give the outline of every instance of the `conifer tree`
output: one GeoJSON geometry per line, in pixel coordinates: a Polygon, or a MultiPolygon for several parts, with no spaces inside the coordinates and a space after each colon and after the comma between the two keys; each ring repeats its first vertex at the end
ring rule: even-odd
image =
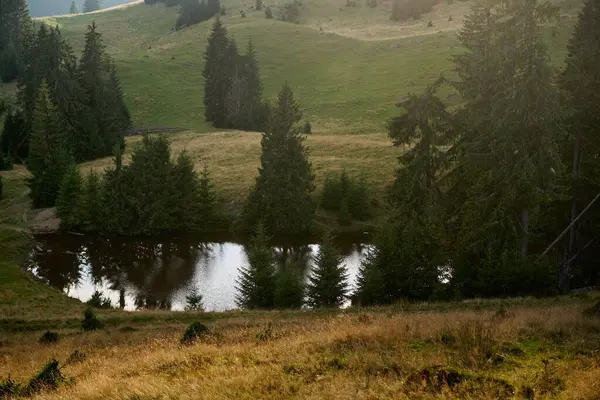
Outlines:
{"type": "MultiPolygon", "coordinates": [[[[571,174],[571,187],[570,222],[574,221],[582,210],[600,191],[600,77],[597,72],[600,55],[600,32],[598,28],[600,21],[600,3],[596,0],[587,0],[582,9],[572,37],[568,45],[567,63],[560,80],[561,88],[567,94],[564,106],[570,113],[567,124],[570,136],[568,142],[563,146],[562,153],[571,174]]],[[[560,273],[560,287],[564,292],[570,289],[570,279],[573,274],[569,260],[575,257],[572,263],[580,269],[598,256],[598,251],[592,246],[587,246],[597,235],[600,230],[600,213],[596,208],[589,210],[582,219],[572,227],[568,238],[567,253],[562,263],[560,273]]],[[[569,220],[565,219],[561,221],[561,228],[568,225],[569,220]]],[[[585,286],[594,285],[594,280],[581,283],[585,286]]],[[[576,275],[585,275],[584,271],[576,275]]],[[[561,232],[555,232],[556,237],[561,232]]]]}
{"type": "Polygon", "coordinates": [[[103,209],[102,196],[103,191],[102,182],[99,175],[92,171],[85,177],[84,181],[79,204],[78,226],[85,232],[94,232],[103,231],[105,222],[103,218],[105,214],[105,210],[103,209]]]}
{"type": "Polygon", "coordinates": [[[166,190],[172,177],[173,168],[170,158],[170,143],[164,136],[153,138],[145,135],[140,146],[133,151],[131,158],[131,162],[127,168],[127,183],[135,190],[130,193],[129,203],[133,205],[132,212],[132,218],[135,223],[130,233],[143,234],[151,234],[172,229],[176,226],[172,207],[175,203],[173,190],[166,190]]]}
{"type": "Polygon", "coordinates": [[[119,146],[115,146],[114,153],[114,167],[108,168],[104,173],[102,185],[103,189],[101,198],[103,215],[103,228],[106,232],[120,234],[128,233],[133,227],[134,223],[132,210],[133,206],[131,202],[134,200],[134,193],[136,189],[129,184],[129,178],[122,164],[122,148],[119,146]]]}
{"type": "Polygon", "coordinates": [[[56,203],[57,214],[60,219],[61,217],[61,229],[70,230],[78,225],[80,216],[79,209],[82,191],[82,178],[77,165],[73,164],[67,168],[67,170],[63,177],[60,187],[56,203]]]}
{"type": "Polygon", "coordinates": [[[446,167],[445,147],[450,144],[454,138],[453,119],[443,102],[434,94],[443,80],[438,80],[432,87],[428,87],[422,96],[409,95],[409,98],[397,106],[403,110],[402,115],[391,120],[388,126],[388,134],[393,140],[394,146],[402,146],[413,145],[410,150],[403,153],[399,158],[400,167],[396,170],[396,179],[390,194],[390,200],[405,213],[407,217],[422,214],[429,202],[440,200],[439,175],[446,167]]]}
{"type": "Polygon", "coordinates": [[[281,309],[296,309],[301,308],[304,303],[304,286],[300,274],[294,269],[295,265],[289,261],[280,266],[276,274],[276,284],[274,300],[275,307],[281,309]]]}
{"type": "Polygon", "coordinates": [[[308,305],[315,308],[324,307],[338,307],[342,306],[347,297],[348,291],[348,275],[346,267],[342,264],[343,258],[333,243],[332,238],[330,234],[326,234],[321,242],[319,252],[315,258],[315,265],[309,276],[307,291],[308,305]]]}
{"type": "Polygon", "coordinates": [[[268,6],[265,10],[265,16],[267,19],[271,19],[273,18],[273,14],[271,8],[268,6]]]}
{"type": "Polygon", "coordinates": [[[3,82],[10,82],[16,79],[18,75],[22,72],[23,54],[24,47],[29,39],[31,31],[32,24],[26,0],[3,0],[0,4],[0,77],[3,82]]]}
{"type": "Polygon", "coordinates": [[[303,144],[303,138],[295,125],[302,117],[290,87],[286,85],[279,94],[267,132],[263,136],[261,143],[262,150],[261,165],[255,185],[244,208],[244,218],[247,226],[251,226],[262,220],[268,232],[272,234],[292,235],[307,232],[314,220],[315,205],[311,195],[315,187],[311,164],[308,160],[307,151],[303,144]]]}
{"type": "Polygon", "coordinates": [[[211,180],[207,165],[205,165],[199,179],[198,200],[197,198],[198,206],[198,219],[204,230],[213,230],[221,228],[223,218],[220,212],[214,188],[214,184],[211,180]]]}
{"type": "Polygon", "coordinates": [[[205,91],[204,95],[205,115],[206,121],[212,122],[215,127],[222,128],[226,126],[226,101],[230,86],[230,78],[225,67],[228,55],[229,43],[227,36],[227,31],[219,17],[217,18],[213,26],[208,40],[208,44],[204,58],[205,64],[203,72],[203,76],[205,80],[205,91]]]}
{"type": "Polygon", "coordinates": [[[263,6],[263,0],[256,0],[255,5],[255,10],[258,11],[262,10],[263,6]]]}
{"type": "MultiPolygon", "coordinates": [[[[178,221],[179,228],[188,231],[194,230],[200,226],[211,226],[212,209],[206,210],[200,200],[200,183],[197,175],[194,170],[194,164],[190,156],[185,152],[181,152],[178,157],[174,166],[168,183],[172,185],[173,203],[170,205],[174,221],[178,221]]],[[[210,181],[204,184],[209,186],[203,189],[207,190],[206,195],[212,196],[212,189],[210,181]]]]}
{"type": "Polygon", "coordinates": [[[77,151],[75,144],[77,138],[84,134],[85,127],[90,118],[85,103],[85,94],[79,85],[76,75],[77,71],[75,58],[70,47],[62,37],[59,30],[54,28],[48,28],[45,24],[41,24],[34,40],[30,41],[24,53],[23,73],[19,75],[18,86],[18,104],[23,113],[25,123],[24,132],[19,136],[26,136],[32,131],[33,117],[37,95],[42,82],[46,81],[50,96],[62,122],[69,152],[77,151]]]}
{"type": "Polygon", "coordinates": [[[100,10],[100,0],[85,0],[83,7],[83,12],[86,13],[95,11],[100,10]]]}
{"type": "Polygon", "coordinates": [[[241,276],[236,284],[237,295],[236,300],[238,307],[246,309],[272,309],[275,305],[276,277],[275,259],[273,253],[268,244],[268,238],[262,224],[259,224],[248,248],[247,252],[249,265],[240,269],[241,276]]]}
{"type": "Polygon", "coordinates": [[[0,137],[0,154],[2,154],[6,157],[11,158],[16,161],[23,162],[27,157],[29,149],[29,134],[25,130],[25,123],[22,112],[13,108],[9,108],[6,114],[2,134],[0,137]]]}
{"type": "Polygon", "coordinates": [[[243,116],[243,124],[239,127],[245,130],[249,130],[260,131],[265,129],[268,116],[265,110],[265,107],[262,101],[263,89],[256,52],[252,41],[249,40],[246,55],[244,59],[244,75],[246,83],[246,96],[244,100],[244,107],[242,112],[243,116]]]}
{"type": "Polygon", "coordinates": [[[73,0],[71,5],[69,13],[72,14],[78,14],[79,12],[76,5],[75,1],[73,0]]]}
{"type": "Polygon", "coordinates": [[[117,144],[123,143],[122,133],[131,126],[129,113],[124,103],[122,89],[115,68],[107,54],[102,40],[102,36],[98,31],[93,21],[88,27],[85,37],[85,45],[79,66],[79,83],[85,94],[87,107],[91,114],[92,119],[89,123],[84,135],[80,135],[77,141],[76,146],[82,160],[89,160],[109,155],[117,144]]]}
{"type": "Polygon", "coordinates": [[[35,105],[35,112],[33,122],[30,145],[30,149],[26,165],[33,176],[29,179],[30,194],[35,208],[54,206],[63,177],[71,161],[68,151],[66,150],[64,130],[59,115],[50,98],[47,85],[44,81],[40,88],[35,105]]]}
{"type": "Polygon", "coordinates": [[[455,276],[476,277],[467,270],[477,264],[490,247],[496,249],[498,258],[506,248],[524,258],[529,255],[530,232],[540,223],[538,210],[558,195],[557,178],[562,168],[557,147],[560,132],[558,97],[552,78],[552,71],[540,30],[540,23],[550,18],[552,9],[547,4],[529,0],[513,0],[496,5],[476,4],[459,35],[461,42],[469,51],[455,58],[455,66],[461,79],[457,88],[467,103],[460,113],[461,122],[468,128],[450,152],[456,165],[448,179],[450,186],[448,194],[452,206],[448,213],[454,220],[450,237],[457,239],[451,246],[458,252],[451,257],[457,268],[455,276]]]}

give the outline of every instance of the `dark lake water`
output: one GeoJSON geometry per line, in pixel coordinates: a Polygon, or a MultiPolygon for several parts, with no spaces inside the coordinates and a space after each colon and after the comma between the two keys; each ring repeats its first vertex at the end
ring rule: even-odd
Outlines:
{"type": "MultiPolygon", "coordinates": [[[[83,301],[88,301],[94,292],[98,291],[111,300],[113,306],[131,310],[146,308],[161,308],[175,310],[184,310],[185,298],[195,287],[203,297],[203,304],[206,311],[221,311],[235,309],[236,281],[239,276],[239,268],[247,265],[245,243],[230,236],[174,236],[150,238],[134,238],[63,235],[37,236],[38,245],[31,253],[27,267],[37,276],[68,295],[83,301]]],[[[318,240],[308,238],[304,240],[274,242],[272,246],[280,263],[291,260],[305,280],[313,264],[313,258],[319,250],[318,240]]],[[[360,265],[369,248],[368,237],[357,235],[339,238],[335,241],[344,256],[344,263],[348,270],[351,285],[354,286],[360,265]]]]}

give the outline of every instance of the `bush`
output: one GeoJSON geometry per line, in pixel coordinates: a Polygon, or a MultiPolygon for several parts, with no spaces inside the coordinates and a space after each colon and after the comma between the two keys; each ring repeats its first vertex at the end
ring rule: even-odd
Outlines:
{"type": "Polygon", "coordinates": [[[55,332],[50,331],[46,331],[39,339],[39,343],[45,344],[49,344],[58,342],[59,340],[59,334],[55,332]]]}
{"type": "Polygon", "coordinates": [[[54,390],[67,381],[60,370],[59,362],[57,360],[53,359],[46,364],[29,382],[23,392],[30,396],[43,390],[54,390]]]}
{"type": "Polygon", "coordinates": [[[97,318],[94,312],[90,307],[84,312],[84,318],[81,322],[82,329],[86,332],[98,330],[103,328],[103,323],[99,320],[97,318]]]}
{"type": "Polygon", "coordinates": [[[303,127],[303,133],[306,134],[311,134],[312,132],[312,127],[309,121],[306,121],[303,127]]]}
{"type": "Polygon", "coordinates": [[[78,350],[76,350],[70,354],[65,364],[77,364],[85,361],[86,357],[86,354],[78,350]]]}
{"type": "Polygon", "coordinates": [[[85,304],[89,306],[90,307],[100,309],[112,309],[113,307],[110,299],[102,295],[102,293],[98,291],[95,291],[92,296],[85,304]]]}
{"type": "Polygon", "coordinates": [[[190,294],[186,296],[186,303],[185,310],[188,311],[203,311],[203,305],[202,303],[203,297],[198,291],[195,287],[190,294]]]}
{"type": "Polygon", "coordinates": [[[350,178],[344,170],[339,176],[328,176],[325,180],[321,197],[321,206],[325,209],[331,211],[338,211],[345,214],[343,219],[353,219],[362,220],[367,218],[371,215],[367,187],[363,180],[358,181],[350,178]],[[345,210],[341,210],[344,203],[345,210]]]}
{"type": "Polygon", "coordinates": [[[194,322],[187,328],[181,340],[181,343],[187,345],[192,344],[201,337],[206,336],[209,332],[209,328],[205,325],[199,322],[194,322]]]}

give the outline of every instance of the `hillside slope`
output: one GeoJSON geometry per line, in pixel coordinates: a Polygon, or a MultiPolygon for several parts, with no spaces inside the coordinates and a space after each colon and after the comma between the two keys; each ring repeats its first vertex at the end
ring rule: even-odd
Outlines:
{"type": "MultiPolygon", "coordinates": [[[[386,120],[395,113],[395,103],[409,92],[417,93],[442,74],[451,76],[451,56],[461,51],[457,44],[455,30],[460,27],[461,15],[468,10],[468,3],[440,4],[418,22],[395,23],[388,20],[389,12],[383,6],[373,9],[365,6],[353,8],[339,7],[340,1],[305,0],[299,25],[266,19],[263,11],[250,11],[248,1],[223,0],[229,14],[222,19],[241,49],[252,38],[257,50],[266,94],[271,99],[286,81],[290,84],[317,132],[348,133],[383,132],[386,120]],[[245,9],[247,18],[240,17],[240,8],[245,9]],[[425,27],[430,19],[435,27],[425,27]],[[452,24],[448,20],[448,15],[454,15],[452,24]]],[[[93,14],[45,19],[52,24],[57,24],[79,53],[87,25],[94,20],[104,35],[107,48],[116,61],[136,126],[174,126],[206,131],[211,128],[204,123],[202,99],[204,82],[201,75],[205,45],[213,21],[208,21],[169,35],[176,18],[176,9],[141,4],[130,7],[93,14]]],[[[571,13],[565,16],[559,25],[549,28],[549,43],[555,63],[561,64],[574,20],[571,13]]],[[[452,105],[460,99],[448,89],[443,95],[452,105]]]]}
{"type": "MultiPolygon", "coordinates": [[[[73,0],[28,0],[31,17],[40,17],[47,16],[68,14],[73,0]]],[[[116,6],[133,2],[138,0],[102,0],[101,5],[103,9],[110,8],[116,6]]],[[[74,0],[80,12],[83,7],[84,0],[74,0]]]]}

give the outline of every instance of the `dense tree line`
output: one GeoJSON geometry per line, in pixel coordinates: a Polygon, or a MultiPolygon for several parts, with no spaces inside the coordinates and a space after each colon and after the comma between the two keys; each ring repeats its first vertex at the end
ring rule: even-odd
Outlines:
{"type": "Polygon", "coordinates": [[[63,177],[58,193],[57,212],[62,221],[62,229],[86,232],[99,232],[120,234],[149,235],[169,231],[181,231],[185,232],[221,229],[226,228],[214,191],[213,184],[206,169],[200,175],[195,172],[193,162],[184,151],[176,159],[172,159],[170,146],[168,140],[161,136],[154,138],[146,136],[131,155],[131,163],[123,165],[121,152],[117,151],[113,168],[108,169],[100,176],[92,172],[82,179],[78,168],[72,165],[63,177]]]}
{"type": "Polygon", "coordinates": [[[546,2],[513,0],[499,4],[475,4],[458,37],[468,52],[454,57],[455,68],[460,78],[458,82],[437,81],[420,96],[411,96],[399,105],[403,113],[389,123],[389,133],[396,145],[414,144],[411,150],[401,155],[395,183],[390,189],[389,198],[394,210],[389,222],[381,228],[373,250],[361,269],[357,299],[363,304],[389,303],[404,298],[412,299],[547,294],[570,289],[569,280],[577,278],[577,285],[594,285],[598,274],[589,270],[599,254],[594,232],[598,233],[598,207],[585,215],[556,247],[547,247],[600,191],[597,169],[598,107],[597,89],[600,83],[592,60],[600,55],[598,32],[590,28],[600,20],[598,1],[588,0],[570,44],[566,68],[560,77],[554,75],[540,29],[541,24],[555,16],[556,9],[546,2]],[[450,84],[457,89],[466,102],[461,108],[451,112],[435,93],[441,84],[450,84]],[[582,152],[583,142],[591,146],[582,152]]]}
{"type": "Polygon", "coordinates": [[[0,149],[3,156],[18,161],[25,161],[30,156],[29,148],[35,134],[36,106],[44,81],[48,99],[52,104],[51,110],[61,125],[60,135],[65,137],[61,142],[66,152],[73,156],[75,161],[84,161],[111,155],[116,145],[123,146],[122,133],[131,126],[131,119],[124,101],[124,96],[114,64],[106,52],[101,36],[93,22],[85,35],[85,46],[79,62],[58,29],[41,24],[36,33],[32,33],[23,47],[21,70],[18,79],[17,105],[8,111],[0,143],[0,149]]]}
{"type": "Polygon", "coordinates": [[[32,25],[27,6],[26,0],[0,0],[0,78],[4,83],[14,81],[22,70],[24,47],[30,39],[32,25]]]}

